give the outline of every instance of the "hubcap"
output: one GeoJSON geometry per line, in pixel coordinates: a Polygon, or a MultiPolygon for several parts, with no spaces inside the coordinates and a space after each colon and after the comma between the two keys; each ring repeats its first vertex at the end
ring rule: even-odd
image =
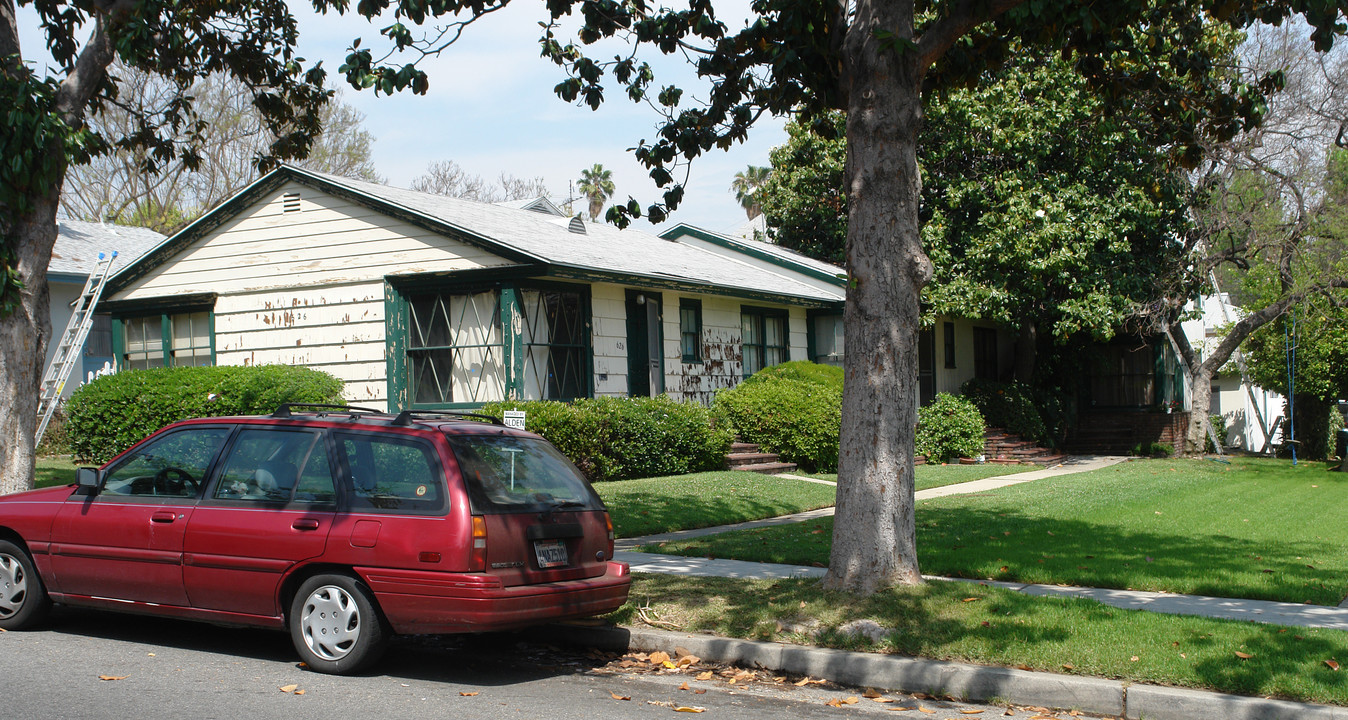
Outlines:
{"type": "Polygon", "coordinates": [[[11,617],[22,609],[26,596],[26,576],[22,564],[13,556],[6,554],[0,554],[0,619],[11,617]]]}
{"type": "Polygon", "coordinates": [[[340,587],[330,585],[317,588],[306,600],[301,614],[300,625],[305,643],[314,654],[326,660],[340,660],[350,653],[358,640],[361,631],[359,610],[353,597],[340,587]]]}

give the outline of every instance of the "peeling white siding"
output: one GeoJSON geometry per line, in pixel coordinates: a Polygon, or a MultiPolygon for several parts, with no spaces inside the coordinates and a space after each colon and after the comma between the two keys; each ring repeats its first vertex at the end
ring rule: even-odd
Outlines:
{"type": "Polygon", "coordinates": [[[616,284],[596,283],[591,286],[592,336],[595,396],[627,397],[628,392],[628,372],[626,348],[626,317],[624,288],[616,284]]]}
{"type": "Polygon", "coordinates": [[[222,295],[215,305],[216,361],[218,365],[253,365],[282,364],[309,367],[331,373],[346,382],[345,397],[351,402],[383,409],[387,400],[386,381],[384,290],[381,282],[340,286],[222,295]]]}

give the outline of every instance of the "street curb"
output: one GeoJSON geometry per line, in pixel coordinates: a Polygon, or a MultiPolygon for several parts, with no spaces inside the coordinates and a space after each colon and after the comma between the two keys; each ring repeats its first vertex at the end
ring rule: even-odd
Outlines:
{"type": "Polygon", "coordinates": [[[1195,716],[1231,720],[1348,720],[1348,708],[1292,702],[1078,676],[887,655],[651,629],[607,626],[555,625],[543,629],[543,640],[615,651],[636,650],[647,652],[663,651],[674,655],[676,648],[707,661],[742,665],[830,680],[845,685],[948,697],[971,702],[1003,702],[1021,705],[1064,709],[1137,720],[1192,720],[1195,716]]]}

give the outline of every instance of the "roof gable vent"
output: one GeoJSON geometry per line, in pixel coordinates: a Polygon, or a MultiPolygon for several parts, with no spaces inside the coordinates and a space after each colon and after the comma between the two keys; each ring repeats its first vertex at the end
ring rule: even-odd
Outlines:
{"type": "Polygon", "coordinates": [[[282,196],[282,209],[284,213],[298,212],[301,210],[300,193],[287,193],[282,196]]]}
{"type": "Polygon", "coordinates": [[[583,219],[578,215],[570,219],[568,226],[568,230],[573,233],[582,234],[587,234],[587,232],[583,219]]]}

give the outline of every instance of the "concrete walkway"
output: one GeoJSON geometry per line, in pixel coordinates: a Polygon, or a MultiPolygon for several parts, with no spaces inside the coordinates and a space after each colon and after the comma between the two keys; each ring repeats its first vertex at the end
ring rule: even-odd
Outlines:
{"type": "MultiPolygon", "coordinates": [[[[1118,608],[1305,627],[1348,630],[1348,608],[1153,592],[961,579],[926,576],[930,580],[970,582],[1009,589],[1031,595],[1087,598],[1118,608]]],[[[630,564],[633,572],[758,579],[823,577],[826,568],[689,557],[634,552],[640,546],[708,536],[726,532],[790,524],[832,516],[833,507],[790,515],[731,525],[623,539],[615,543],[615,559],[630,564]]],[[[972,494],[1044,478],[1099,469],[1126,461],[1124,457],[1099,456],[1072,458],[1059,465],[1042,470],[995,477],[920,491],[915,494],[917,500],[960,494],[972,494]]]]}

